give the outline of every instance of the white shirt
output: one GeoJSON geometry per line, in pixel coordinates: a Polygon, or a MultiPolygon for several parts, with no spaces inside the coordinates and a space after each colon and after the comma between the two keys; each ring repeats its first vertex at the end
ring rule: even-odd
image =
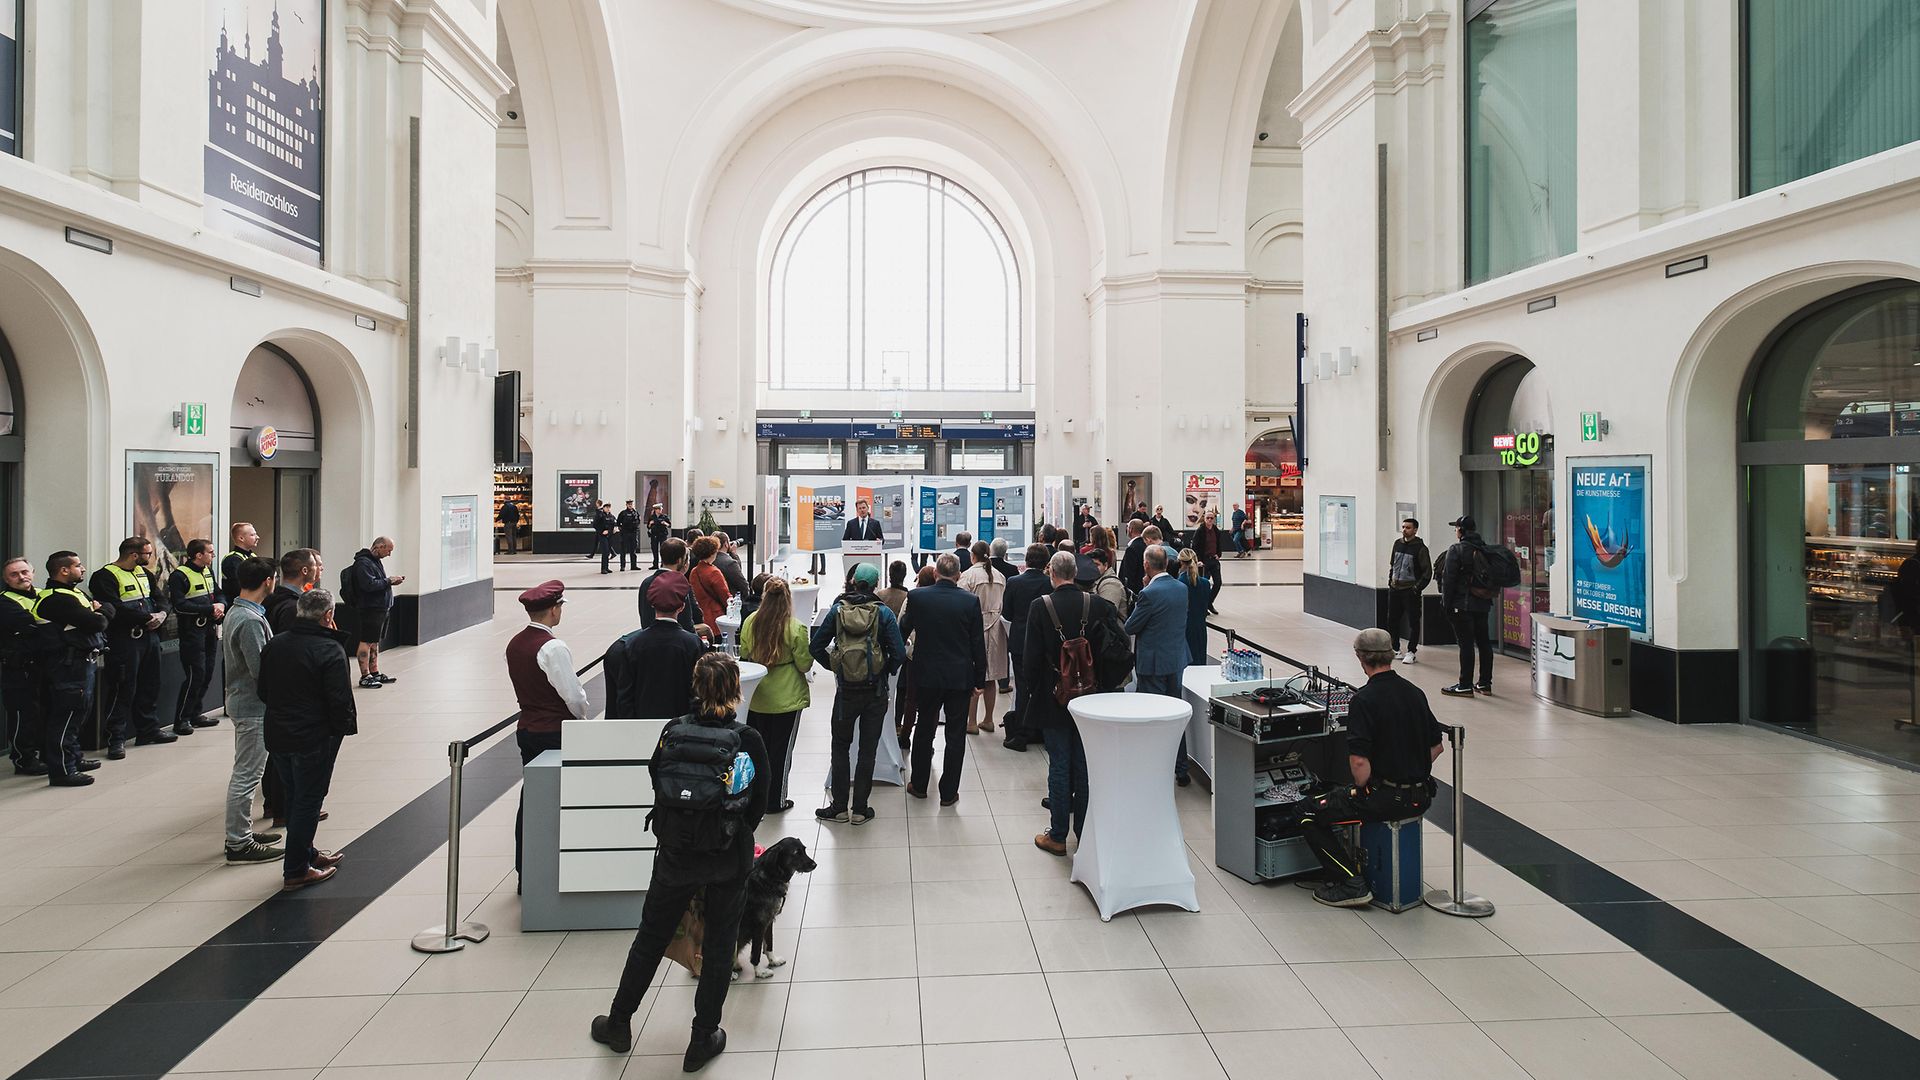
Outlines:
{"type": "MultiPolygon", "coordinates": [[[[583,719],[587,717],[588,699],[587,691],[576,675],[570,650],[566,643],[555,636],[537,651],[537,663],[575,718],[583,719]]],[[[530,625],[546,631],[550,636],[554,634],[553,628],[537,622],[530,622],[530,625]]]]}

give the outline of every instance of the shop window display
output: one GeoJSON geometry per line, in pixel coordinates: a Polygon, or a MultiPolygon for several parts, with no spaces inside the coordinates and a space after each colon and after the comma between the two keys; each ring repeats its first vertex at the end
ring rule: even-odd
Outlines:
{"type": "Polygon", "coordinates": [[[1748,718],[1920,765],[1920,679],[1916,678],[1915,630],[1893,617],[1898,605],[1891,588],[1920,541],[1920,496],[1914,476],[1920,465],[1920,328],[1920,288],[1909,282],[1853,292],[1801,314],[1777,335],[1755,369],[1741,454],[1747,483],[1746,654],[1748,718]]]}

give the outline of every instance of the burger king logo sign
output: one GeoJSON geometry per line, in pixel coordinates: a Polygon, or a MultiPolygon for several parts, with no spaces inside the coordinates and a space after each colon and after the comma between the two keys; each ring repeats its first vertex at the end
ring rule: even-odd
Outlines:
{"type": "Polygon", "coordinates": [[[278,433],[271,425],[253,428],[246,437],[246,448],[257,461],[264,463],[271,460],[276,454],[278,449],[278,433]]]}

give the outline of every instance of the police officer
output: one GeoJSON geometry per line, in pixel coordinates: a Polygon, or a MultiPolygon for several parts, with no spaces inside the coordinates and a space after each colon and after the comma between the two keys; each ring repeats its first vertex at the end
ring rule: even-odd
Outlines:
{"type": "Polygon", "coordinates": [[[46,560],[50,586],[40,592],[34,614],[48,625],[51,641],[42,662],[44,694],[41,744],[51,786],[87,786],[94,780],[84,773],[99,768],[99,760],[83,758],[79,744],[79,728],[92,713],[97,664],[105,644],[106,617],[101,603],[80,589],[86,573],[79,555],[71,551],[56,551],[46,560]]]}
{"type": "Polygon", "coordinates": [[[236,522],[230,528],[230,551],[220,562],[219,592],[223,600],[229,601],[238,595],[238,586],[234,579],[235,573],[242,560],[256,556],[259,537],[257,530],[251,522],[236,522]]]}
{"type": "Polygon", "coordinates": [[[1354,650],[1368,681],[1353,694],[1346,723],[1352,784],[1308,801],[1301,823],[1301,834],[1323,864],[1324,880],[1298,882],[1304,886],[1316,886],[1313,899],[1328,906],[1355,907],[1368,905],[1373,898],[1360,861],[1334,831],[1337,826],[1404,819],[1425,813],[1436,791],[1430,767],[1442,751],[1442,732],[1422,692],[1393,671],[1394,653],[1392,639],[1385,629],[1364,629],[1355,639],[1354,650]]]}
{"type": "Polygon", "coordinates": [[[108,759],[119,760],[126,756],[125,743],[131,729],[136,745],[174,743],[177,735],[161,728],[158,714],[159,674],[157,663],[157,640],[153,635],[165,621],[164,597],[156,595],[154,576],[148,569],[154,558],[154,542],[139,536],[126,538],[118,545],[119,559],[95,572],[89,580],[89,591],[102,605],[108,620],[105,683],[110,705],[107,718],[108,759]]]}
{"type": "Polygon", "coordinates": [[[0,577],[5,583],[0,595],[8,603],[0,603],[0,709],[4,709],[5,732],[15,775],[46,776],[49,767],[43,762],[40,676],[39,665],[47,638],[43,621],[34,613],[40,597],[33,583],[34,570],[29,560],[16,556],[0,567],[0,577]]]}
{"type": "Polygon", "coordinates": [[[634,500],[629,499],[616,518],[620,539],[620,570],[637,570],[637,551],[642,520],[634,505],[634,500]]]}
{"type": "Polygon", "coordinates": [[[182,694],[175,710],[175,734],[191,734],[195,728],[217,726],[218,720],[204,717],[204,700],[218,648],[218,624],[225,616],[225,596],[215,585],[212,564],[214,548],[209,539],[194,539],[187,545],[186,560],[169,575],[167,586],[168,599],[177,617],[179,656],[183,671],[182,694]]]}

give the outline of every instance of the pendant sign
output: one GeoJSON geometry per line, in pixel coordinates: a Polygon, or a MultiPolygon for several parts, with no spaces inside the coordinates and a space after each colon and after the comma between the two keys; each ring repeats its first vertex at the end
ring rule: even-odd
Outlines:
{"type": "Polygon", "coordinates": [[[1537,432],[1519,432],[1521,433],[1496,435],[1493,439],[1493,449],[1499,454],[1502,465],[1514,468],[1530,468],[1539,463],[1543,449],[1551,449],[1550,438],[1537,432]]]}
{"type": "Polygon", "coordinates": [[[184,402],[182,412],[182,432],[186,435],[204,435],[206,420],[206,404],[202,402],[184,402]]]}
{"type": "Polygon", "coordinates": [[[250,454],[259,462],[264,464],[272,460],[277,453],[278,445],[278,437],[277,430],[271,426],[261,426],[251,430],[246,437],[245,445],[250,454]]]}

